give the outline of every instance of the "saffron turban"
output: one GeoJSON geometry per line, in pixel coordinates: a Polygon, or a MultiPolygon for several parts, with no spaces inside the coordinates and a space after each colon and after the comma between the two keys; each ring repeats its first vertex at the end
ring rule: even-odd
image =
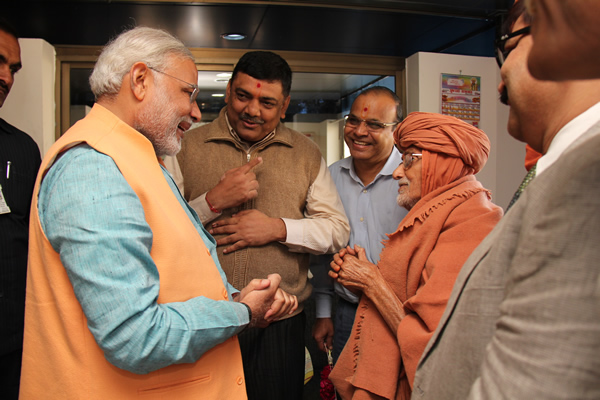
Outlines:
{"type": "Polygon", "coordinates": [[[490,143],[485,133],[479,129],[457,118],[441,114],[421,112],[414,112],[409,114],[395,130],[394,137],[396,145],[402,150],[412,146],[431,152],[446,154],[451,157],[461,158],[466,167],[470,167],[475,174],[482,169],[488,159],[490,148],[490,143]]]}

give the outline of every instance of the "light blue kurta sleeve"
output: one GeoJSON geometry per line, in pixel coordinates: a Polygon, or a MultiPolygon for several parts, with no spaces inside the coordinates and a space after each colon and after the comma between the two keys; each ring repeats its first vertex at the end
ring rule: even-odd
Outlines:
{"type": "MultiPolygon", "coordinates": [[[[249,322],[247,308],[239,303],[224,300],[220,301],[199,297],[183,302],[157,304],[160,282],[157,268],[150,255],[153,237],[140,201],[111,158],[94,150],[85,144],[65,152],[44,177],[39,196],[39,211],[41,224],[53,248],[59,253],[78,300],[88,321],[89,328],[108,360],[117,367],[136,373],[147,373],[172,364],[196,362],[204,352],[240,332],[249,322]]],[[[191,218],[214,257],[221,276],[231,294],[236,291],[225,281],[225,276],[216,258],[214,240],[191,218]]],[[[175,186],[175,196],[182,197],[175,186]]]]}

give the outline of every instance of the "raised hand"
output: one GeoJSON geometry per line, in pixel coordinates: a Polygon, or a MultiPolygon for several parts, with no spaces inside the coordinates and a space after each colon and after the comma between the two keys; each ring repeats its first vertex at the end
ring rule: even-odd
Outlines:
{"type": "Polygon", "coordinates": [[[206,198],[209,204],[220,211],[230,208],[238,206],[258,196],[259,184],[253,171],[254,168],[262,163],[262,158],[258,157],[253,159],[243,166],[231,169],[225,172],[217,185],[206,194],[206,198]]]}

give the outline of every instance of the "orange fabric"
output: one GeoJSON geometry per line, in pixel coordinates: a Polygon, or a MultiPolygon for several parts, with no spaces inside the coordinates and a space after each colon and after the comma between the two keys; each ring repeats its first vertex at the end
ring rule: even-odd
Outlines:
{"type": "Polygon", "coordinates": [[[542,156],[543,155],[532,148],[527,144],[526,147],[526,153],[525,162],[524,162],[526,170],[529,171],[537,162],[542,156]]]}
{"type": "Polygon", "coordinates": [[[463,264],[474,249],[493,228],[502,216],[502,209],[491,202],[489,193],[471,174],[436,189],[421,199],[410,211],[400,224],[398,230],[390,235],[381,256],[378,266],[389,285],[404,304],[407,315],[399,325],[397,332],[392,332],[376,308],[366,296],[362,296],[356,315],[352,333],[330,377],[343,399],[409,399],[417,363],[444,310],[456,277],[463,264]]]}
{"type": "Polygon", "coordinates": [[[471,169],[469,173],[475,174],[481,170],[488,159],[490,148],[489,140],[484,132],[457,118],[441,114],[420,112],[413,112],[408,115],[394,131],[395,142],[400,149],[405,149],[411,146],[456,158],[460,158],[466,166],[471,169]]]}
{"type": "Polygon", "coordinates": [[[490,192],[483,188],[473,175],[486,165],[491,143],[482,131],[456,118],[438,114],[417,112],[410,114],[394,131],[395,144],[401,149],[416,147],[422,152],[421,179],[421,198],[401,222],[396,232],[390,235],[381,254],[378,266],[386,281],[403,304],[407,315],[403,318],[396,331],[392,331],[374,305],[366,296],[362,296],[355,318],[353,331],[330,377],[343,399],[410,399],[412,383],[418,362],[442,315],[456,278],[463,264],[474,249],[493,228],[502,216],[502,209],[492,203],[490,192]]]}
{"type": "Polygon", "coordinates": [[[183,301],[200,295],[219,300],[227,300],[227,292],[206,246],[165,180],[150,142],[103,107],[95,105],[89,115],[73,127],[55,143],[44,158],[35,187],[31,214],[29,264],[28,268],[24,349],[20,399],[125,399],[141,397],[149,400],[171,398],[179,400],[198,399],[246,399],[242,362],[237,337],[231,338],[207,352],[196,363],[174,365],[143,375],[134,374],[116,367],[109,363],[87,327],[87,322],[61,261],[45,236],[38,219],[37,198],[42,177],[60,152],[81,142],[86,142],[95,149],[112,157],[125,178],[139,197],[154,237],[151,255],[157,266],[160,277],[159,303],[183,301]]]}

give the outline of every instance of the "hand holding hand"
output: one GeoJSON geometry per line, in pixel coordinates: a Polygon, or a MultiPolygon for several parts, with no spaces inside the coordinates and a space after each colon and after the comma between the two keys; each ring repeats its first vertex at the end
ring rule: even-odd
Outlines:
{"type": "Polygon", "coordinates": [[[351,256],[356,256],[356,251],[348,245],[346,248],[340,250],[338,253],[334,254],[333,259],[330,263],[331,272],[329,270],[329,276],[337,280],[339,271],[344,261],[344,258],[347,254],[351,256]]]}
{"type": "Polygon", "coordinates": [[[265,321],[272,322],[278,320],[287,315],[291,315],[298,308],[298,304],[297,297],[288,293],[284,291],[280,288],[278,288],[275,294],[274,300],[269,309],[265,315],[265,321]]]}
{"type": "Polygon", "coordinates": [[[249,327],[266,327],[273,321],[287,314],[291,314],[296,310],[298,305],[296,296],[290,295],[279,288],[281,278],[279,274],[271,274],[265,279],[254,279],[242,290],[235,300],[244,303],[250,307],[252,314],[252,321],[250,321],[249,327]]]}
{"type": "Polygon", "coordinates": [[[361,292],[364,292],[372,285],[376,278],[380,278],[380,273],[376,265],[367,260],[365,249],[357,245],[353,250],[354,256],[348,252],[341,259],[339,255],[334,256],[334,260],[332,263],[332,271],[328,273],[345,287],[359,296],[361,292]],[[341,260],[341,264],[338,262],[341,260]],[[334,268],[334,263],[336,264],[334,268]]]}

